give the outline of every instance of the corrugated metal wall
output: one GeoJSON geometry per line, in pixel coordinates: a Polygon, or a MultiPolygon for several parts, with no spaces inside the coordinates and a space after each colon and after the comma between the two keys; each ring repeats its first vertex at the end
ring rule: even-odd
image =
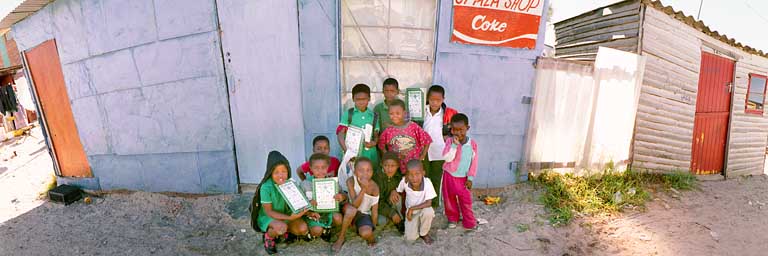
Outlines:
{"type": "Polygon", "coordinates": [[[640,1],[625,1],[602,8],[559,22],[555,24],[556,34],[556,40],[555,51],[556,57],[568,59],[594,61],[598,50],[600,46],[636,53],[638,45],[641,19],[640,10],[640,1]]]}

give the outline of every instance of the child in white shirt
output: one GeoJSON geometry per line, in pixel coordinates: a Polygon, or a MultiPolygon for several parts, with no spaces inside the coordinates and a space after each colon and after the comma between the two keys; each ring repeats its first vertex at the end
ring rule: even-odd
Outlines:
{"type": "MultiPolygon", "coordinates": [[[[432,244],[433,240],[429,235],[430,228],[435,214],[431,206],[432,202],[437,196],[432,183],[429,178],[424,177],[424,171],[421,160],[412,160],[407,163],[407,171],[406,175],[397,188],[396,191],[400,193],[405,193],[406,219],[405,222],[405,239],[408,241],[414,241],[419,237],[427,244],[432,244]]],[[[392,197],[399,197],[395,192],[392,197]]],[[[394,202],[400,198],[392,198],[394,202]]]]}

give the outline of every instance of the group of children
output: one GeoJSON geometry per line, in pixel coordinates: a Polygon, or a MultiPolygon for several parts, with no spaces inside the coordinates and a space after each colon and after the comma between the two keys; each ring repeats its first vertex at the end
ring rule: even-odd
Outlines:
{"type": "MultiPolygon", "coordinates": [[[[368,107],[371,95],[369,86],[362,84],[355,85],[352,92],[354,107],[342,112],[340,123],[336,133],[342,150],[347,151],[345,143],[346,132],[349,127],[372,128],[372,137],[366,142],[353,162],[349,178],[340,181],[339,193],[334,198],[341,206],[340,211],[335,213],[319,213],[308,210],[293,213],[277,189],[291,178],[290,166],[286,158],[276,150],[269,153],[265,175],[253,199],[251,213],[253,229],[263,233],[264,247],[270,255],[276,253],[276,242],[317,238],[330,242],[332,230],[338,230],[338,239],[333,243],[332,250],[339,251],[345,242],[347,230],[351,228],[371,246],[375,244],[374,231],[380,223],[378,218],[393,223],[409,242],[420,238],[427,244],[434,242],[428,233],[440,199],[437,192],[440,191],[449,228],[456,228],[460,220],[467,231],[475,230],[477,225],[472,208],[471,188],[477,169],[477,143],[467,136],[469,121],[466,115],[446,106],[444,88],[438,85],[431,86],[426,94],[427,102],[424,121],[419,123],[409,120],[405,102],[397,98],[400,92],[397,80],[388,77],[383,84],[384,102],[378,104],[372,109],[368,107]]],[[[301,181],[300,188],[305,192],[312,191],[312,179],[337,177],[341,163],[337,158],[330,156],[330,140],[323,135],[313,139],[313,155],[295,172],[301,181]]],[[[313,199],[310,204],[317,205],[313,199]]]]}

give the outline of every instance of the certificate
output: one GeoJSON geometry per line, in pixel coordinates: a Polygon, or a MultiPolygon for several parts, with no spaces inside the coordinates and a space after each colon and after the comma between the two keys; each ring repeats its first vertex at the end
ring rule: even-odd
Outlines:
{"type": "Polygon", "coordinates": [[[292,212],[295,213],[301,212],[301,211],[310,207],[310,204],[306,197],[304,192],[302,192],[294,182],[289,180],[283,184],[278,186],[278,190],[285,200],[292,212]]]}
{"type": "Polygon", "coordinates": [[[424,121],[424,114],[425,104],[424,93],[418,88],[408,88],[406,91],[406,98],[408,110],[409,115],[412,121],[424,121]]]}
{"type": "Polygon", "coordinates": [[[339,193],[338,188],[338,178],[326,178],[324,179],[314,179],[312,183],[313,189],[313,198],[317,204],[312,210],[316,212],[339,212],[339,207],[334,197],[339,193]]]}
{"type": "Polygon", "coordinates": [[[347,149],[347,153],[351,153],[351,155],[357,156],[361,153],[364,139],[365,137],[365,131],[361,128],[350,125],[347,130],[345,140],[346,147],[347,149]]]}

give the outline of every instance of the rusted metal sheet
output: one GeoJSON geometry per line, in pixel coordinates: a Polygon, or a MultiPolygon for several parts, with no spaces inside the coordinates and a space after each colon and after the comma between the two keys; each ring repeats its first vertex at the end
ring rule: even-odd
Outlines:
{"type": "Polygon", "coordinates": [[[731,90],[734,68],[734,62],[728,59],[710,53],[702,52],[694,126],[691,165],[691,171],[697,174],[712,174],[721,173],[723,168],[731,99],[731,90]]]}
{"type": "Polygon", "coordinates": [[[59,165],[62,176],[73,177],[93,177],[92,172],[76,128],[72,111],[64,80],[57,48],[54,40],[49,40],[30,50],[25,53],[30,74],[33,81],[42,110],[45,115],[45,120],[48,126],[52,143],[56,153],[56,159],[59,165]]]}

